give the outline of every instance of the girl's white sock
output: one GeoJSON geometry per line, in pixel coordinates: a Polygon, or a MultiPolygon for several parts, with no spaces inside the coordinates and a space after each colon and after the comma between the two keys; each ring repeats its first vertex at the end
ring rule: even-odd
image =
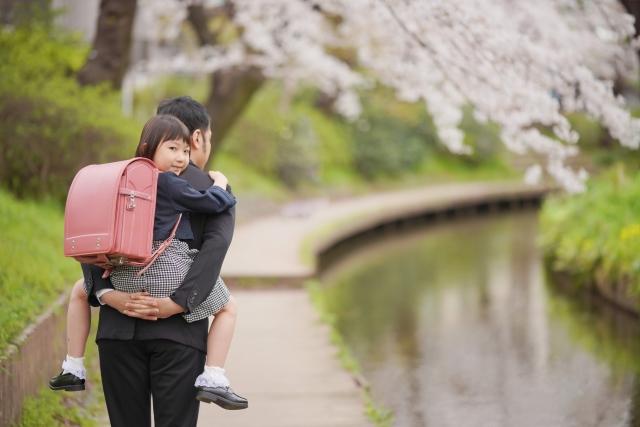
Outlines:
{"type": "Polygon", "coordinates": [[[214,387],[228,387],[230,383],[225,374],[225,370],[223,368],[214,366],[205,366],[203,373],[198,376],[195,382],[195,386],[214,387]]]}
{"type": "Polygon", "coordinates": [[[82,379],[86,379],[86,371],[84,365],[84,357],[80,357],[78,358],[67,355],[65,359],[62,364],[63,373],[70,373],[82,379]]]}

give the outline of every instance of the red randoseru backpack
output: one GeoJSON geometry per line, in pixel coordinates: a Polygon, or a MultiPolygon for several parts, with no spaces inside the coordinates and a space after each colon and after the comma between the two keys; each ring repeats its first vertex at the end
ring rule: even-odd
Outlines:
{"type": "Polygon", "coordinates": [[[98,265],[108,270],[119,265],[149,266],[171,241],[176,231],[179,220],[174,227],[170,236],[159,249],[151,253],[156,202],[157,183],[159,171],[151,160],[144,158],[134,158],[129,160],[83,167],[76,175],[69,189],[65,210],[64,239],[64,255],[75,258],[79,262],[98,265]]]}

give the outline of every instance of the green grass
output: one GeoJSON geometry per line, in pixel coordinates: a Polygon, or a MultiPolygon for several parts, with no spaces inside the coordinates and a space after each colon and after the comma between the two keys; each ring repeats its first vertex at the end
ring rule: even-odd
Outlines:
{"type": "Polygon", "coordinates": [[[214,158],[211,169],[223,171],[228,178],[235,194],[238,195],[258,194],[262,197],[272,200],[282,200],[290,194],[277,179],[261,173],[232,155],[225,153],[221,153],[214,158]]]}
{"type": "Polygon", "coordinates": [[[89,47],[77,37],[61,30],[55,30],[43,24],[34,24],[26,27],[3,27],[0,32],[0,123],[0,185],[21,197],[46,199],[53,198],[63,203],[66,197],[68,187],[78,169],[86,164],[118,160],[132,155],[142,126],[121,113],[120,94],[104,85],[94,86],[81,86],[74,76],[85,60],[89,47]]]}
{"type": "Polygon", "coordinates": [[[586,285],[596,280],[612,283],[629,283],[633,291],[640,292],[640,174],[627,172],[621,164],[599,177],[590,179],[587,192],[573,196],[563,195],[546,200],[541,213],[541,244],[552,269],[571,274],[577,282],[586,285]]]}
{"type": "Polygon", "coordinates": [[[13,426],[18,427],[52,427],[73,426],[92,427],[97,425],[94,419],[88,418],[82,406],[82,401],[79,393],[53,392],[44,386],[36,396],[28,397],[24,403],[22,415],[20,421],[13,426]]]}
{"type": "MultiPolygon", "coordinates": [[[[0,315],[0,351],[4,350],[22,331],[64,292],[70,288],[72,282],[81,275],[77,262],[64,257],[62,251],[63,227],[63,216],[58,204],[18,200],[0,189],[0,225],[3,231],[3,238],[0,244],[0,299],[3,305],[0,315]]],[[[38,393],[25,399],[21,416],[15,427],[52,427],[73,426],[92,427],[98,424],[96,420],[104,411],[104,401],[97,362],[96,347],[93,343],[97,318],[93,322],[94,327],[87,346],[86,361],[89,375],[88,392],[79,393],[53,392],[44,385],[38,393]]],[[[64,336],[51,338],[64,340],[64,336]]]]}
{"type": "Polygon", "coordinates": [[[63,216],[60,208],[53,204],[19,201],[5,191],[0,189],[0,228],[2,235],[0,242],[0,299],[2,306],[0,313],[0,352],[4,351],[9,344],[18,337],[24,328],[36,318],[60,296],[81,274],[77,261],[63,257],[63,216]]]}
{"type": "Polygon", "coordinates": [[[215,154],[214,165],[230,175],[236,167],[250,178],[234,177],[247,190],[268,185],[268,195],[277,192],[293,195],[346,194],[364,192],[374,187],[384,186],[395,187],[436,181],[504,179],[515,176],[504,159],[496,130],[491,126],[480,125],[467,118],[463,124],[467,141],[477,152],[471,157],[453,155],[440,146],[429,118],[422,105],[401,103],[393,99],[392,94],[379,90],[363,94],[363,103],[369,106],[359,121],[352,123],[317,107],[315,91],[303,90],[291,98],[287,98],[278,83],[268,83],[258,92],[215,154]]]}
{"type": "Polygon", "coordinates": [[[97,315],[95,315],[92,322],[92,331],[89,338],[85,358],[88,373],[87,390],[83,392],[53,392],[44,385],[36,395],[28,397],[24,402],[20,420],[11,427],[65,427],[69,426],[94,427],[103,424],[99,421],[105,417],[104,397],[97,357],[97,348],[93,341],[97,324],[97,315]]]}
{"type": "Polygon", "coordinates": [[[336,322],[335,315],[328,310],[321,287],[315,280],[310,280],[305,283],[306,288],[322,322],[328,325],[330,329],[330,337],[332,344],[337,348],[337,355],[342,365],[350,374],[359,379],[361,385],[364,407],[364,411],[368,418],[378,427],[390,427],[393,423],[393,413],[376,402],[373,399],[369,385],[363,379],[360,366],[358,362],[354,357],[336,326],[336,322]]]}

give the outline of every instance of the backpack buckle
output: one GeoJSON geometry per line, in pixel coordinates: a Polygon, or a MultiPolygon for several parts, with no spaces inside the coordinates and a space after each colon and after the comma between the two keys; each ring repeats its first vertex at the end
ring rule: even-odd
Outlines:
{"type": "Polygon", "coordinates": [[[136,205],[135,196],[135,192],[133,191],[131,191],[129,195],[129,198],[128,203],[126,207],[127,210],[131,210],[135,209],[136,205]]]}
{"type": "Polygon", "coordinates": [[[124,265],[127,260],[127,258],[123,256],[118,256],[120,257],[114,257],[110,259],[110,261],[111,265],[116,266],[120,266],[124,265]]]}

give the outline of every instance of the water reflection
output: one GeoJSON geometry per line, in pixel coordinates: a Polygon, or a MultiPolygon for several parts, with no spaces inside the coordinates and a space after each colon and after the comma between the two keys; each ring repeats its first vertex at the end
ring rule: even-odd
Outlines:
{"type": "Polygon", "coordinates": [[[459,222],[427,229],[362,247],[325,272],[323,279],[328,306],[337,316],[337,324],[371,384],[374,398],[394,411],[397,426],[488,426],[640,426],[640,385],[636,377],[640,364],[640,334],[635,321],[599,305],[569,297],[545,285],[547,280],[535,242],[537,227],[535,213],[525,213],[491,219],[459,222]]]}

